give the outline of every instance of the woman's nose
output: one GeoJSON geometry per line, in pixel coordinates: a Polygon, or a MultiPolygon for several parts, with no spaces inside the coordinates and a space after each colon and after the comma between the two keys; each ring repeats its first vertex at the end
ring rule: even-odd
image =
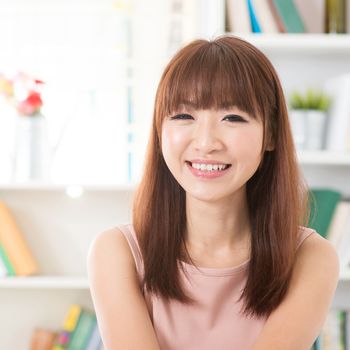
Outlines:
{"type": "Polygon", "coordinates": [[[222,148],[222,143],[220,139],[219,135],[216,129],[209,123],[202,123],[196,127],[194,138],[194,145],[195,149],[204,153],[208,153],[214,150],[218,150],[222,148]]]}

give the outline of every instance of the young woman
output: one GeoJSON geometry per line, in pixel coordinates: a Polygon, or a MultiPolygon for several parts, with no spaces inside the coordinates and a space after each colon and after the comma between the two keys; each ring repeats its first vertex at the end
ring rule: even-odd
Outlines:
{"type": "Polygon", "coordinates": [[[224,36],[211,41],[196,40],[179,51],[167,66],[160,81],[156,96],[153,122],[142,177],[134,198],[132,223],[111,228],[99,234],[91,245],[88,258],[88,270],[92,296],[104,345],[107,350],[227,350],[309,350],[321,329],[332,301],[339,274],[338,256],[332,245],[314,231],[304,226],[307,221],[307,191],[298,168],[283,92],[276,71],[263,53],[250,44],[236,37],[224,36]]]}

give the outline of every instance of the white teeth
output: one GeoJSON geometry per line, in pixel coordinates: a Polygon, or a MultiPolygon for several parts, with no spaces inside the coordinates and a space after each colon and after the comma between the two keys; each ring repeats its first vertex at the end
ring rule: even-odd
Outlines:
{"type": "Polygon", "coordinates": [[[210,171],[215,170],[213,171],[222,170],[227,169],[228,165],[210,164],[206,164],[192,163],[192,167],[199,170],[204,171],[210,171]]]}

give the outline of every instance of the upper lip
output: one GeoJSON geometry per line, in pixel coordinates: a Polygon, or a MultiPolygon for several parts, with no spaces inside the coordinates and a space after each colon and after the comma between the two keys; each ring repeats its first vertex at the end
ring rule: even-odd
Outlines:
{"type": "Polygon", "coordinates": [[[214,160],[197,159],[192,159],[194,160],[190,160],[188,161],[192,163],[209,164],[217,164],[226,165],[230,163],[225,163],[220,161],[214,160]]]}

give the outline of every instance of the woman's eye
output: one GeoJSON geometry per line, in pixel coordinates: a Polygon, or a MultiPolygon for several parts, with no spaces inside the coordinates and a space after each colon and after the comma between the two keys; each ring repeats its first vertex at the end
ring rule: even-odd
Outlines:
{"type": "Polygon", "coordinates": [[[171,117],[171,120],[178,119],[187,119],[192,118],[192,116],[188,114],[178,114],[176,115],[171,117]]]}
{"type": "Polygon", "coordinates": [[[230,121],[235,122],[233,121],[243,122],[247,122],[244,118],[238,115],[231,114],[233,115],[228,115],[224,117],[224,119],[228,119],[230,121]]]}

